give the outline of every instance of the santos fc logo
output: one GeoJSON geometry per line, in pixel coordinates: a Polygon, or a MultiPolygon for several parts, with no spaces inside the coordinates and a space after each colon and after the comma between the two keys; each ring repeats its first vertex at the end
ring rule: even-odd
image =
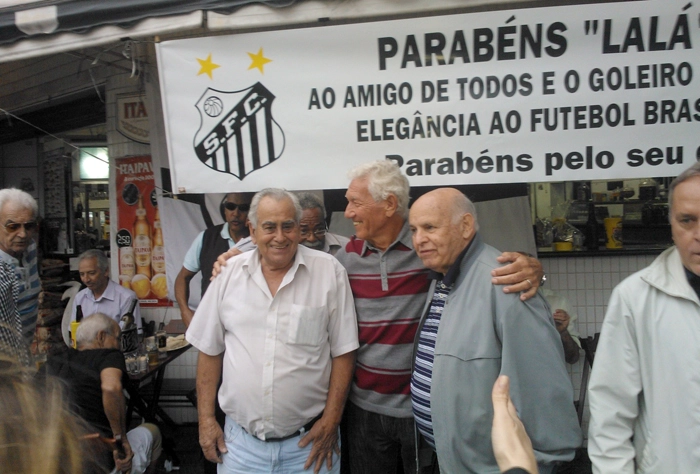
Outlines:
{"type": "Polygon", "coordinates": [[[275,96],[259,82],[244,90],[229,92],[208,88],[200,98],[196,105],[201,117],[201,125],[194,138],[194,149],[201,162],[215,170],[233,175],[242,180],[250,173],[272,163],[282,155],[285,143],[284,131],[272,117],[271,106],[275,96]]]}

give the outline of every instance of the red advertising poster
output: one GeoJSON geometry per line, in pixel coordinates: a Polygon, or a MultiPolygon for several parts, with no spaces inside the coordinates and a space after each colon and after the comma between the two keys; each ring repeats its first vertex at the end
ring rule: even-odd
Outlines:
{"type": "Polygon", "coordinates": [[[167,297],[167,282],[165,272],[165,257],[160,219],[156,197],[151,156],[139,156],[116,159],[116,177],[118,220],[118,227],[116,241],[119,252],[119,280],[122,285],[133,290],[139,299],[142,306],[168,306],[172,304],[167,297]]]}

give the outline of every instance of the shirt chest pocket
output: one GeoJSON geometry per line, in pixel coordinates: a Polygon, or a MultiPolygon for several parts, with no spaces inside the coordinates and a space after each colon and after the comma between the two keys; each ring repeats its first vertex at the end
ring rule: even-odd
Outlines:
{"type": "Polygon", "coordinates": [[[287,343],[291,344],[316,346],[320,345],[328,338],[328,313],[326,307],[313,307],[298,305],[292,305],[290,314],[288,337],[287,343]]]}

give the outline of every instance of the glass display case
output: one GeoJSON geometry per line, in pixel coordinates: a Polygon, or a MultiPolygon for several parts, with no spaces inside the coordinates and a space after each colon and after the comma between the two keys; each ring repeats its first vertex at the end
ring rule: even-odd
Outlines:
{"type": "Polygon", "coordinates": [[[596,254],[607,254],[611,252],[640,253],[656,253],[672,244],[670,225],[668,219],[668,186],[673,178],[663,177],[625,180],[607,180],[549,183],[532,183],[530,194],[538,251],[542,253],[561,253],[565,256],[569,252],[596,254]]]}

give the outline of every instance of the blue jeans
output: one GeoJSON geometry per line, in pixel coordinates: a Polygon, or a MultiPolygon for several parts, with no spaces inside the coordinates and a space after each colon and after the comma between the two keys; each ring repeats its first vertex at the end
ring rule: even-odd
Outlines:
{"type": "MultiPolygon", "coordinates": [[[[249,434],[239,425],[227,416],[224,431],[225,444],[228,451],[222,455],[223,464],[218,465],[218,474],[278,473],[301,473],[306,472],[313,473],[314,465],[304,472],[304,467],[312,448],[313,442],[304,448],[297,447],[302,435],[282,441],[274,442],[263,441],[249,434]]],[[[334,453],[332,460],[332,469],[328,471],[325,462],[319,473],[329,473],[336,474],[340,472],[340,459],[338,454],[334,453]]]]}
{"type": "Polygon", "coordinates": [[[349,447],[350,467],[351,474],[392,474],[397,472],[399,463],[403,463],[403,473],[408,474],[416,473],[414,418],[397,418],[366,411],[349,401],[346,408],[347,422],[347,439],[349,447]]]}

